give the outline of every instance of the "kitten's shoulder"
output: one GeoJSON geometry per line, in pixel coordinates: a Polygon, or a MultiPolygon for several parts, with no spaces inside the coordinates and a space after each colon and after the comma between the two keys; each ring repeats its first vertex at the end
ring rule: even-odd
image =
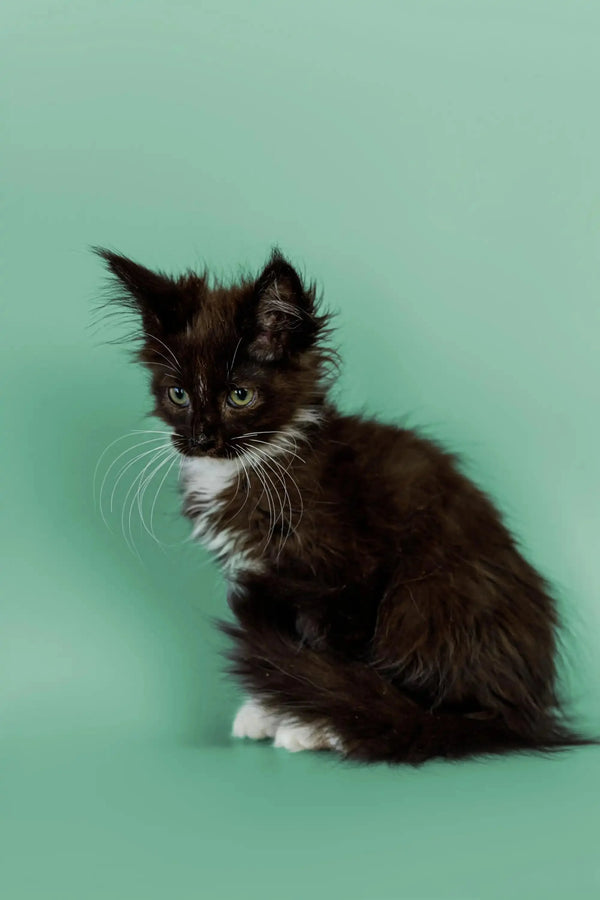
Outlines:
{"type": "Polygon", "coordinates": [[[327,429],[327,477],[346,484],[354,481],[369,486],[369,491],[376,491],[378,486],[391,498],[399,490],[404,498],[408,489],[416,503],[422,495],[451,494],[473,490],[470,482],[464,474],[458,457],[418,430],[384,422],[362,415],[337,413],[330,418],[327,429]]]}
{"type": "Polygon", "coordinates": [[[376,457],[383,461],[387,458],[393,458],[402,455],[438,462],[444,461],[449,464],[457,463],[457,456],[446,449],[434,439],[422,433],[418,429],[381,421],[373,417],[361,414],[345,414],[335,410],[327,419],[326,436],[331,446],[342,446],[364,455],[376,457]]]}

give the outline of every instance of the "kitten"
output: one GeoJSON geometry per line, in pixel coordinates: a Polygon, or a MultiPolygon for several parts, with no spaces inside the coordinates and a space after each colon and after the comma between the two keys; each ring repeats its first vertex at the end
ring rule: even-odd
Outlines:
{"type": "Polygon", "coordinates": [[[237,621],[220,626],[233,641],[232,670],[249,694],[232,727],[235,737],[268,738],[289,750],[332,749],[353,760],[419,763],[431,757],[454,758],[515,750],[544,750],[587,742],[569,729],[556,689],[557,612],[544,580],[522,556],[489,499],[460,472],[451,454],[413,431],[338,412],[328,399],[337,356],[328,346],[330,319],[320,308],[314,285],[306,285],[293,267],[276,249],[258,279],[246,277],[231,286],[210,283],[206,274],[187,273],[176,278],[151,271],[116,253],[96,247],[119,288],[116,300],[139,315],[142,327],[138,357],[150,371],[155,413],[172,429],[172,442],[182,456],[183,511],[193,522],[193,532],[215,555],[229,581],[229,603],[237,621]]]}

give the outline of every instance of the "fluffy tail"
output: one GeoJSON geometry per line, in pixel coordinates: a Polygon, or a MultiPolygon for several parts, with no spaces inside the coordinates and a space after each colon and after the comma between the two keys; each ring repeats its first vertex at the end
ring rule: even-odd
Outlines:
{"type": "Polygon", "coordinates": [[[347,758],[358,761],[418,764],[435,757],[457,759],[470,756],[525,751],[551,751],[572,746],[597,743],[577,734],[569,728],[561,712],[547,711],[517,731],[507,725],[501,717],[478,713],[466,715],[424,709],[367,664],[342,662],[329,655],[298,645],[279,633],[247,631],[229,623],[219,623],[219,627],[234,640],[235,645],[228,655],[231,662],[230,671],[240,680],[249,693],[274,710],[296,717],[303,723],[314,723],[329,727],[340,740],[347,758]]]}

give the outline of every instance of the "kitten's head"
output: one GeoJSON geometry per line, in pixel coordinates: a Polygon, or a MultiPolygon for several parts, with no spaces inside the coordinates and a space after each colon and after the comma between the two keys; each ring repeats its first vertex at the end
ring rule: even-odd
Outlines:
{"type": "Polygon", "coordinates": [[[206,456],[233,458],[259,441],[271,442],[282,430],[287,433],[317,419],[323,403],[334,354],[323,346],[329,317],[319,313],[314,285],[305,286],[294,267],[275,249],[259,278],[244,278],[235,285],[210,284],[207,275],[190,272],[176,278],[150,270],[121,255],[96,247],[119,288],[114,300],[138,316],[142,327],[136,335],[140,342],[138,357],[151,373],[151,386],[155,401],[154,413],[173,429],[173,441],[177,450],[187,456],[206,456]]]}

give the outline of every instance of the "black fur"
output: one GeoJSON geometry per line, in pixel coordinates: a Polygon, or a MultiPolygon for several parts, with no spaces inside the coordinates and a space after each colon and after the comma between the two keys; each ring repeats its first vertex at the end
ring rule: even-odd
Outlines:
{"type": "Polygon", "coordinates": [[[236,481],[222,490],[217,503],[188,484],[183,509],[209,538],[225,534],[231,538],[220,547],[219,562],[227,568],[233,556],[246,562],[230,573],[230,603],[238,623],[221,626],[232,639],[231,668],[251,695],[272,712],[336,735],[346,757],[356,760],[419,763],[432,757],[453,758],[518,750],[545,750],[588,742],[570,728],[556,691],[557,608],[544,580],[522,556],[490,500],[462,474],[453,456],[413,431],[338,412],[327,399],[337,355],[328,346],[329,318],[321,311],[314,286],[308,286],[277,250],[259,276],[230,286],[210,285],[206,274],[175,277],[154,273],[115,253],[98,250],[120,287],[119,299],[141,316],[139,358],[151,372],[155,411],[172,428],[175,447],[186,456],[241,462],[236,481]],[[228,392],[239,387],[254,391],[254,401],[246,409],[231,409],[228,392]],[[173,406],[167,390],[175,385],[185,390],[191,402],[185,410],[173,406]]]}

